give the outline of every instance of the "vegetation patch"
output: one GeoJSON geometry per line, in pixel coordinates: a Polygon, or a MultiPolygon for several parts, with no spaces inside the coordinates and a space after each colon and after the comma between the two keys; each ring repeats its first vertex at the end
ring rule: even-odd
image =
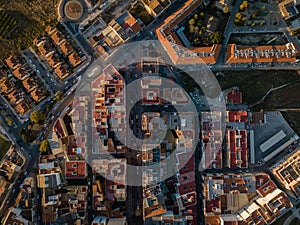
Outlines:
{"type": "Polygon", "coordinates": [[[6,154],[10,147],[12,143],[6,139],[4,137],[0,136],[0,160],[2,159],[5,154],[6,154]]]}
{"type": "Polygon", "coordinates": [[[179,37],[186,47],[192,47],[187,45],[187,41],[183,39],[187,39],[193,47],[210,46],[213,44],[218,44],[222,43],[223,37],[223,32],[225,28],[224,23],[228,18],[228,14],[224,12],[217,11],[213,6],[207,6],[205,12],[197,8],[194,13],[190,17],[184,21],[182,25],[177,31],[179,37]]]}
{"type": "Polygon", "coordinates": [[[130,13],[136,18],[137,18],[141,19],[144,24],[146,25],[150,24],[153,20],[154,18],[149,14],[141,3],[139,3],[135,4],[130,10],[130,13]]]}
{"type": "MultiPolygon", "coordinates": [[[[286,112],[281,112],[283,116],[288,122],[296,133],[299,135],[300,135],[300,112],[290,111],[284,111],[286,112]]],[[[298,203],[297,208],[300,208],[300,204],[299,205],[298,203]]]]}
{"type": "MultiPolygon", "coordinates": [[[[221,86],[222,90],[235,86],[239,87],[243,94],[243,102],[246,104],[251,105],[256,103],[260,101],[264,96],[272,87],[275,88],[282,85],[291,83],[296,82],[300,79],[300,75],[294,71],[245,71],[242,73],[239,71],[227,71],[220,73],[219,72],[217,78],[221,86]]],[[[264,101],[261,106],[257,107],[255,106],[254,110],[266,109],[270,109],[278,106],[279,103],[286,104],[285,99],[284,101],[282,96],[278,101],[278,104],[270,103],[270,105],[266,105],[264,101]]],[[[297,93],[299,97],[298,86],[298,90],[294,89],[291,91],[297,92],[291,96],[291,97],[297,93]]],[[[289,91],[283,95],[285,96],[289,96],[289,91]]],[[[284,88],[277,90],[284,90],[284,88]]],[[[278,91],[273,91],[276,93],[278,91]]]]}
{"type": "Polygon", "coordinates": [[[5,9],[5,12],[10,15],[13,19],[17,21],[17,26],[12,27],[8,33],[0,41],[0,61],[22,50],[27,48],[32,45],[34,39],[40,34],[45,32],[45,27],[50,24],[57,22],[57,6],[58,0],[26,0],[28,1],[20,0],[9,1],[7,0],[0,0],[0,8],[5,9]]]}
{"type": "Polygon", "coordinates": [[[4,38],[17,24],[17,20],[12,17],[6,12],[5,11],[0,9],[0,40],[4,38]]]}
{"type": "Polygon", "coordinates": [[[283,45],[288,43],[288,41],[283,32],[277,32],[275,33],[235,33],[231,34],[229,41],[229,44],[244,45],[252,46],[263,45],[267,46],[274,45],[283,45]]]}

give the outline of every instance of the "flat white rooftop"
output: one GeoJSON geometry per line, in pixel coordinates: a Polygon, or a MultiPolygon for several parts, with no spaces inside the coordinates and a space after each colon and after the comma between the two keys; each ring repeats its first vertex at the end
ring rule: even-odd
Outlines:
{"type": "Polygon", "coordinates": [[[266,151],[274,145],[280,141],[285,137],[286,137],[286,134],[282,131],[284,130],[281,130],[278,132],[270,138],[264,142],[264,143],[260,145],[260,149],[264,152],[266,151]]]}

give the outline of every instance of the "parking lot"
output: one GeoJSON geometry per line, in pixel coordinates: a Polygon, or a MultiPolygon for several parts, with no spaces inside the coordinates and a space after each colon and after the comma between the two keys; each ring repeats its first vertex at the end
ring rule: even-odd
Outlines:
{"type": "MultiPolygon", "coordinates": [[[[262,163],[265,157],[266,157],[285,144],[292,140],[294,141],[295,133],[283,117],[280,112],[267,112],[265,115],[265,123],[252,125],[251,124],[249,128],[254,131],[254,139],[255,161],[257,163],[262,163]],[[277,133],[281,131],[281,129],[286,136],[280,139],[274,141],[274,144],[269,145],[269,146],[264,152],[261,148],[261,145],[264,143],[277,133]]],[[[282,149],[283,150],[286,148],[282,149]]]]}

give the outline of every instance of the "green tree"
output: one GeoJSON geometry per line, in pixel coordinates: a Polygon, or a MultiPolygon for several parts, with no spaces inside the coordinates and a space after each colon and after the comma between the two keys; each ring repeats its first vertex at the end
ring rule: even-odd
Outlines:
{"type": "Polygon", "coordinates": [[[41,113],[36,110],[32,112],[30,116],[30,120],[34,123],[41,123],[45,121],[46,116],[42,113],[41,113]]]}
{"type": "Polygon", "coordinates": [[[194,26],[192,25],[190,25],[189,28],[190,33],[194,33],[194,26]]]}
{"type": "Polygon", "coordinates": [[[24,142],[29,143],[30,142],[29,137],[26,133],[22,133],[24,134],[21,134],[21,136],[24,142]]]}
{"type": "Polygon", "coordinates": [[[43,140],[40,145],[40,149],[39,147],[40,152],[46,152],[50,151],[50,145],[48,140],[43,140]]]}
{"type": "Polygon", "coordinates": [[[58,91],[55,93],[54,100],[55,101],[60,101],[63,97],[63,92],[62,91],[58,91]]]}
{"type": "Polygon", "coordinates": [[[189,25],[194,25],[195,23],[195,19],[192,18],[188,21],[189,25]]]}
{"type": "Polygon", "coordinates": [[[204,18],[205,15],[204,12],[201,12],[200,15],[201,18],[204,18]]]}
{"type": "Polygon", "coordinates": [[[196,25],[200,27],[201,25],[202,27],[202,21],[200,20],[199,19],[196,23],[196,25]]]}
{"type": "Polygon", "coordinates": [[[225,5],[223,9],[223,11],[226,15],[229,11],[229,9],[227,5],[225,5]]]}
{"type": "Polygon", "coordinates": [[[217,31],[218,32],[214,32],[210,37],[210,40],[212,44],[217,44],[221,43],[222,39],[222,34],[221,33],[217,31]]]}
{"type": "Polygon", "coordinates": [[[242,3],[239,8],[240,8],[241,11],[244,11],[245,9],[244,5],[242,3]]]}
{"type": "Polygon", "coordinates": [[[6,116],[5,118],[8,125],[11,126],[13,125],[13,121],[11,117],[12,116],[6,116]]]}

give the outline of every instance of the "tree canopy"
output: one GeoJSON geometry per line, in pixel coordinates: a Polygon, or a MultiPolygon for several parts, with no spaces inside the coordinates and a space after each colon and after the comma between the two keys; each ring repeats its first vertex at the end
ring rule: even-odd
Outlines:
{"type": "Polygon", "coordinates": [[[40,149],[39,147],[40,152],[46,152],[50,151],[50,145],[48,140],[43,140],[40,145],[40,149]]]}
{"type": "Polygon", "coordinates": [[[58,91],[55,93],[54,100],[56,101],[60,101],[63,97],[63,92],[62,91],[58,91]]]}
{"type": "Polygon", "coordinates": [[[214,32],[210,37],[210,40],[212,44],[218,44],[222,42],[222,34],[221,33],[217,31],[218,32],[214,32]]]}
{"type": "Polygon", "coordinates": [[[41,113],[36,110],[32,112],[30,116],[30,120],[34,123],[41,123],[45,121],[46,116],[42,113],[41,113]]]}
{"type": "Polygon", "coordinates": [[[8,125],[11,126],[13,125],[13,121],[11,117],[10,116],[6,116],[5,119],[8,125]]]}

